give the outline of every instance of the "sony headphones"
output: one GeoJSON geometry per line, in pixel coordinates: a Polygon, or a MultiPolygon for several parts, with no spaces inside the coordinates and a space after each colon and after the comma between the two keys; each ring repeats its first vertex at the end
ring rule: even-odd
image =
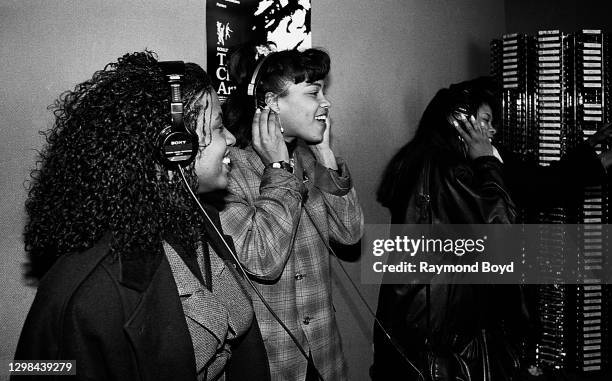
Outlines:
{"type": "Polygon", "coordinates": [[[194,130],[189,129],[184,125],[183,116],[183,107],[181,89],[182,78],[185,74],[185,65],[183,61],[160,61],[159,64],[164,74],[167,78],[171,91],[171,101],[170,105],[171,119],[171,124],[163,129],[159,134],[156,140],[157,156],[161,164],[170,169],[176,169],[177,166],[186,166],[192,163],[198,151],[198,137],[194,130]]]}
{"type": "Polygon", "coordinates": [[[265,100],[258,100],[256,91],[258,83],[258,74],[261,68],[269,55],[262,58],[257,65],[255,69],[251,78],[250,82],[247,87],[247,95],[254,97],[255,104],[255,108],[265,108],[265,100]]]}

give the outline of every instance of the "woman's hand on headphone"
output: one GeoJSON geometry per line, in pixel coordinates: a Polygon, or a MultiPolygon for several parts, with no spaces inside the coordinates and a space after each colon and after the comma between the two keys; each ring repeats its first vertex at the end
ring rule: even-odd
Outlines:
{"type": "Polygon", "coordinates": [[[289,162],[289,155],[278,121],[278,116],[267,107],[262,110],[258,108],[254,115],[252,125],[252,143],[255,150],[262,160],[264,164],[281,161],[289,162]]]}
{"type": "Polygon", "coordinates": [[[493,149],[485,127],[478,124],[476,120],[472,115],[469,119],[465,118],[461,120],[463,127],[457,120],[453,120],[453,124],[459,135],[466,145],[467,155],[470,159],[475,159],[482,156],[493,156],[493,149]]]}

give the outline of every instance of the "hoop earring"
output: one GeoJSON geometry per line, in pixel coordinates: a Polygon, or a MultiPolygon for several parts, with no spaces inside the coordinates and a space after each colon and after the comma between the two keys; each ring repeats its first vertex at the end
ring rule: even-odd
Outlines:
{"type": "Polygon", "coordinates": [[[281,133],[284,134],[284,129],[281,123],[280,117],[279,113],[275,112],[274,113],[276,117],[276,120],[280,128],[281,133]]]}

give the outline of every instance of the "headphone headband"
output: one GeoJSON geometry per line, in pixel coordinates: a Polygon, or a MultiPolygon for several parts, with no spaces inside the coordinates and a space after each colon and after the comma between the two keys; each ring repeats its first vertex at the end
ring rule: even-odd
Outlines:
{"type": "Polygon", "coordinates": [[[171,111],[172,123],[175,129],[184,129],[183,118],[183,107],[181,90],[182,78],[185,73],[185,65],[183,61],[161,61],[159,63],[165,76],[168,77],[168,82],[171,88],[171,111]]]}
{"type": "Polygon", "coordinates": [[[185,63],[182,61],[160,61],[159,64],[169,83],[171,92],[170,109],[172,124],[161,131],[157,139],[158,149],[158,153],[161,163],[169,167],[173,167],[177,165],[187,165],[191,163],[195,157],[198,147],[198,139],[196,134],[185,127],[183,119],[183,107],[181,89],[182,79],[185,74],[185,63]]]}
{"type": "Polygon", "coordinates": [[[250,82],[247,87],[247,95],[251,96],[256,97],[257,80],[258,74],[263,64],[269,56],[270,55],[267,55],[262,58],[257,65],[255,69],[251,78],[250,82]]]}

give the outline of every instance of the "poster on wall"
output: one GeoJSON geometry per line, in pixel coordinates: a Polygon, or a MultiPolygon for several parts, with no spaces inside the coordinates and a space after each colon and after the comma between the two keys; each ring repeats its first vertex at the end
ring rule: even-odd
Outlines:
{"type": "Polygon", "coordinates": [[[207,71],[211,77],[219,98],[223,102],[237,88],[230,80],[227,65],[228,53],[233,46],[248,42],[254,42],[263,44],[267,41],[273,42],[272,48],[277,50],[294,49],[304,50],[311,47],[311,0],[207,0],[206,11],[207,45],[207,71]]]}

